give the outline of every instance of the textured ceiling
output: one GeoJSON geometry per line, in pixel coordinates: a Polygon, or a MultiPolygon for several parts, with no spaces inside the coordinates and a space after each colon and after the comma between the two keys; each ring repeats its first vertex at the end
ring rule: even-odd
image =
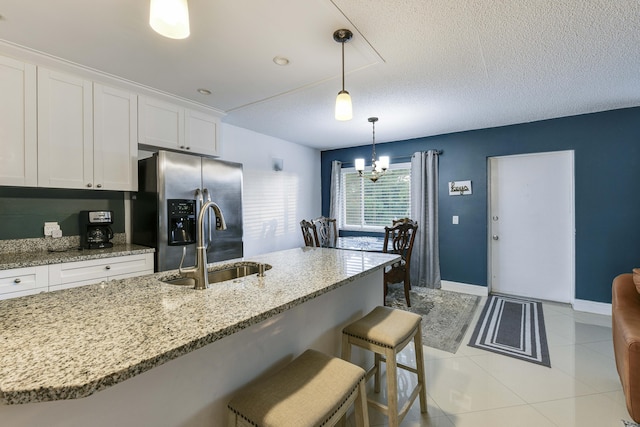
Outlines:
{"type": "Polygon", "coordinates": [[[225,114],[225,122],[304,145],[324,149],[367,144],[371,141],[370,116],[377,116],[376,141],[382,142],[503,125],[640,105],[640,2],[636,0],[377,0],[233,0],[189,0],[191,35],[187,40],[166,40],[148,27],[148,0],[89,1],[85,0],[0,0],[0,39],[176,95],[209,106],[225,114]],[[331,38],[337,28],[350,28],[355,34],[352,42],[345,44],[346,88],[353,98],[354,120],[340,123],[333,118],[334,99],[341,87],[341,46],[331,38]],[[291,64],[282,68],[271,61],[277,55],[288,57],[291,64]],[[198,87],[212,90],[211,96],[197,94],[198,87]]]}

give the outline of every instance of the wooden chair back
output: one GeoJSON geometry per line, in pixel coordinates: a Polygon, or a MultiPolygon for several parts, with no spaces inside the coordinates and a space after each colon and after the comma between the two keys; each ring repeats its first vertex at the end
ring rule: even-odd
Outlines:
{"type": "Polygon", "coordinates": [[[337,243],[337,223],[336,219],[335,219],[322,216],[311,221],[315,225],[317,233],[319,245],[322,247],[336,247],[337,243]]]}
{"type": "Polygon", "coordinates": [[[410,265],[411,255],[418,225],[415,221],[406,218],[401,220],[395,220],[391,227],[385,227],[385,236],[383,252],[397,254],[403,258],[386,269],[384,273],[384,293],[386,297],[389,284],[404,282],[404,286],[405,298],[410,308],[410,299],[409,292],[411,288],[410,281],[410,265]]]}
{"type": "Polygon", "coordinates": [[[314,223],[303,219],[300,223],[300,225],[305,245],[311,247],[319,247],[320,244],[316,227],[314,223]]]}

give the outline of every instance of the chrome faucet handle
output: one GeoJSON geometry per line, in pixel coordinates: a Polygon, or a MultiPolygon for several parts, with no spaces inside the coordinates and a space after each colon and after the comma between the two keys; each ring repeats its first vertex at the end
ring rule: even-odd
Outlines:
{"type": "MultiPolygon", "coordinates": [[[[207,211],[208,225],[208,234],[209,234],[207,243],[206,244],[207,249],[209,249],[212,241],[213,240],[212,229],[212,215],[209,209],[208,211],[207,211]]],[[[209,190],[206,188],[203,189],[203,194],[206,195],[207,202],[211,202],[211,196],[209,190]]]]}
{"type": "Polygon", "coordinates": [[[183,246],[182,255],[180,262],[179,267],[178,269],[180,274],[183,274],[183,268],[182,270],[184,260],[186,255],[186,246],[183,246]]]}

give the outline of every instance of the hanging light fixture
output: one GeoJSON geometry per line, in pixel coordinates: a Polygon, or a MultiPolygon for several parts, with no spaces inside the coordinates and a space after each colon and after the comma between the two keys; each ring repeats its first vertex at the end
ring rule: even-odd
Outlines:
{"type": "Polygon", "coordinates": [[[150,0],[150,14],[149,23],[153,30],[166,37],[174,39],[182,39],[186,38],[190,35],[189,20],[189,16],[187,0],[150,0]]]}
{"type": "Polygon", "coordinates": [[[379,119],[376,117],[369,117],[368,122],[372,123],[373,135],[371,169],[370,173],[364,173],[365,165],[365,160],[361,158],[355,160],[355,168],[361,177],[368,177],[372,182],[376,182],[379,178],[385,174],[389,167],[389,156],[381,156],[379,160],[376,160],[375,141],[375,124],[379,119]]]}
{"type": "Polygon", "coordinates": [[[336,120],[344,121],[352,119],[352,104],[350,94],[344,88],[345,73],[344,68],[344,44],[352,39],[353,33],[347,29],[339,29],[332,34],[335,41],[342,44],[342,89],[337,95],[335,109],[335,116],[336,120]]]}

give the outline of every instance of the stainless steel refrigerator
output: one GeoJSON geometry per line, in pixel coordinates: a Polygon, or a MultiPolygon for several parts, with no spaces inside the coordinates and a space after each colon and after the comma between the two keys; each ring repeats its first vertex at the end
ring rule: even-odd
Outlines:
{"type": "Polygon", "coordinates": [[[183,250],[186,246],[185,267],[194,266],[197,231],[196,227],[199,210],[203,203],[210,199],[220,207],[226,223],[226,230],[216,230],[213,210],[209,209],[205,221],[205,243],[207,247],[208,263],[243,257],[242,193],[243,181],[242,165],[240,164],[193,155],[164,151],[159,151],[150,158],[139,160],[139,190],[132,195],[132,243],[148,246],[155,248],[155,271],[164,271],[178,268],[183,250]]]}

